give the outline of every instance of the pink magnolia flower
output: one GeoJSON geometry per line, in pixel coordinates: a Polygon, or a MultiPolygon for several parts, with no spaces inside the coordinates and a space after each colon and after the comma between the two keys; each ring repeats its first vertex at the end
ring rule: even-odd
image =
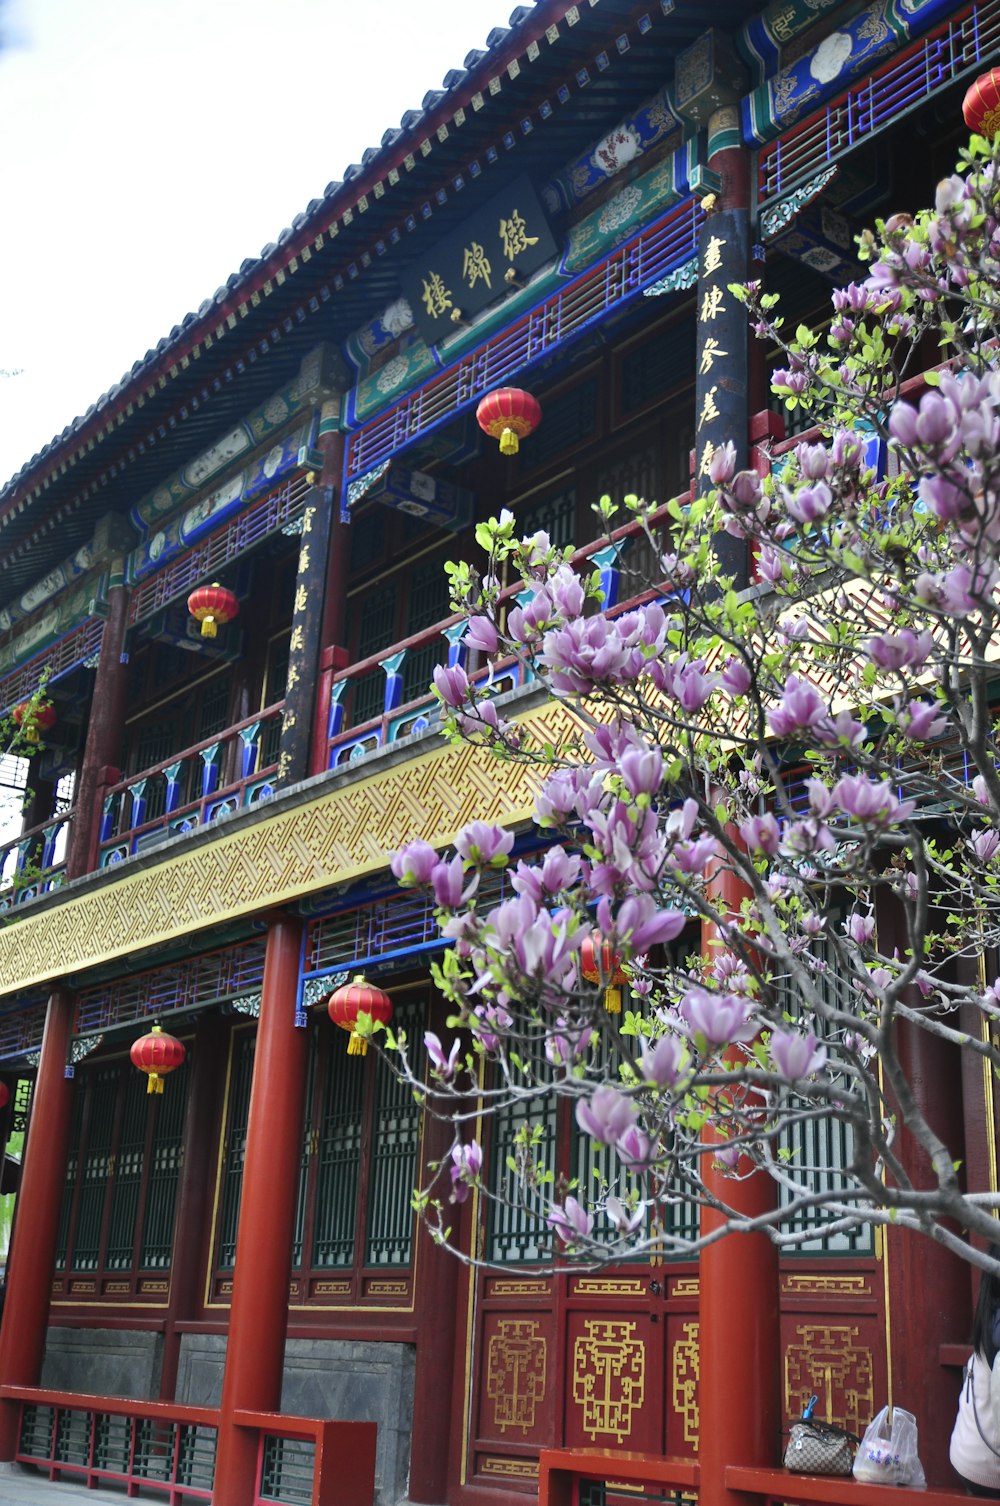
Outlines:
{"type": "Polygon", "coordinates": [[[456,850],[467,863],[504,867],[514,842],[514,833],[497,825],[475,820],[460,832],[455,840],[456,850]]]}
{"type": "Polygon", "coordinates": [[[578,1126],[594,1140],[606,1144],[615,1144],[625,1132],[635,1124],[637,1116],[632,1101],[612,1086],[607,1084],[597,1087],[589,1099],[582,1097],[577,1101],[575,1114],[578,1126]]]}
{"type": "Polygon", "coordinates": [[[458,1144],[452,1147],[450,1175],[452,1185],[451,1202],[463,1203],[467,1200],[471,1188],[476,1185],[482,1171],[482,1151],[477,1141],[474,1139],[466,1145],[458,1144]]]}
{"type": "Polygon", "coordinates": [[[451,707],[457,707],[465,704],[469,696],[469,682],[465,669],[459,665],[449,666],[438,665],[434,667],[433,677],[435,689],[444,705],[451,707]]]}
{"type": "Polygon", "coordinates": [[[641,1057],[639,1063],[639,1068],[644,1080],[660,1088],[675,1086],[679,1079],[686,1061],[685,1048],[679,1039],[672,1035],[666,1034],[659,1037],[641,1057]]]}
{"type": "Polygon", "coordinates": [[[593,1217],[574,1196],[567,1196],[561,1206],[553,1205],[546,1220],[564,1247],[568,1248],[590,1237],[593,1229],[593,1217]]]}
{"type": "Polygon", "coordinates": [[[826,1047],[817,1044],[816,1038],[811,1032],[803,1035],[796,1032],[775,1030],[770,1037],[770,1052],[776,1068],[790,1082],[810,1076],[821,1070],[827,1059],[826,1047]]]}
{"type": "Polygon", "coordinates": [[[424,1047],[432,1064],[433,1075],[446,1082],[450,1082],[453,1078],[460,1051],[460,1040],[456,1037],[452,1044],[450,1052],[446,1058],[442,1044],[437,1034],[431,1031],[424,1031],[424,1047]]]}
{"type": "Polygon", "coordinates": [[[391,871],[401,885],[409,887],[431,883],[432,874],[440,859],[435,849],[422,839],[415,839],[391,856],[390,863],[391,871]]]}

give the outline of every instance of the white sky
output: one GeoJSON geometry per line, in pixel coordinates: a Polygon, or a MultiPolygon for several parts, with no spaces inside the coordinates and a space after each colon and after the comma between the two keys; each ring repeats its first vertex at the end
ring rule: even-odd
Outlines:
{"type": "Polygon", "coordinates": [[[0,203],[4,208],[0,253],[0,369],[17,374],[0,377],[0,484],[113,384],[190,310],[196,309],[248,257],[254,257],[322,191],[432,89],[498,26],[507,26],[514,0],[13,0],[4,0],[0,12],[0,203]]]}

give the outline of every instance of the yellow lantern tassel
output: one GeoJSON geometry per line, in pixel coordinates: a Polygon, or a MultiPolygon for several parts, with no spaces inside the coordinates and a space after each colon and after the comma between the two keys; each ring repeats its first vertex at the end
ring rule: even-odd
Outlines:
{"type": "Polygon", "coordinates": [[[513,455],[518,453],[519,449],[519,440],[515,431],[509,428],[505,428],[502,433],[500,438],[499,445],[500,452],[505,455],[513,455]]]}
{"type": "Polygon", "coordinates": [[[147,1094],[163,1094],[164,1090],[164,1080],[158,1073],[154,1072],[149,1074],[147,1089],[147,1094]]]}
{"type": "Polygon", "coordinates": [[[348,1043],[348,1054],[365,1056],[367,1052],[367,1040],[352,1030],[348,1043]]]}
{"type": "Polygon", "coordinates": [[[217,635],[217,624],[215,619],[212,615],[208,615],[203,619],[201,627],[201,636],[208,638],[215,638],[217,635]]]}
{"type": "Polygon", "coordinates": [[[616,986],[610,986],[605,990],[604,997],[604,1006],[606,1011],[611,1014],[620,1014],[622,1009],[622,992],[620,988],[616,986]]]}

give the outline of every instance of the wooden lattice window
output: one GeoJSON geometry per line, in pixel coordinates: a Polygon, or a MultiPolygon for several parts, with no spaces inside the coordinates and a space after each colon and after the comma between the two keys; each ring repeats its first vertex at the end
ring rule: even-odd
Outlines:
{"type": "Polygon", "coordinates": [[[66,1180],[59,1225],[55,1269],[73,1300],[82,1298],[163,1296],[161,1281],[144,1290],[143,1275],[170,1270],[177,1194],[181,1166],[188,1069],[187,1062],[172,1075],[164,1095],[148,1095],[144,1076],[121,1060],[78,1069],[66,1180]]]}
{"type": "MultiPolygon", "coordinates": [[[[414,1228],[410,1197],[419,1177],[420,1108],[374,1049],[363,1059],[346,1055],[346,1037],[324,1017],[313,1022],[309,1084],[306,1096],[292,1262],[304,1301],[329,1302],[331,1294],[347,1303],[369,1297],[373,1271],[402,1271],[407,1285],[412,1264],[414,1228]]],[[[234,1262],[253,1059],[254,1035],[242,1032],[234,1041],[229,1103],[226,1123],[215,1265],[217,1286],[221,1291],[234,1262]]],[[[421,1041],[427,999],[416,991],[396,1002],[396,1024],[404,1027],[414,1047],[421,1041]]]]}

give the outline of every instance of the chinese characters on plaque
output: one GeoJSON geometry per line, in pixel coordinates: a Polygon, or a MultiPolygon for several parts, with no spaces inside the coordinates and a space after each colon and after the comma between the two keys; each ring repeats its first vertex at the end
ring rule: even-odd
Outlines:
{"type": "Polygon", "coordinates": [[[712,216],[701,228],[697,312],[696,424],[696,491],[702,493],[710,487],[709,468],[715,449],[729,439],[735,440],[739,452],[745,444],[747,426],[745,372],[747,319],[744,308],[730,291],[728,285],[746,280],[746,232],[744,218],[731,211],[712,216]]]}
{"type": "Polygon", "coordinates": [[[428,344],[438,343],[557,254],[556,245],[534,190],[526,177],[521,177],[425,254],[402,279],[404,292],[412,308],[418,329],[428,344]]]}

